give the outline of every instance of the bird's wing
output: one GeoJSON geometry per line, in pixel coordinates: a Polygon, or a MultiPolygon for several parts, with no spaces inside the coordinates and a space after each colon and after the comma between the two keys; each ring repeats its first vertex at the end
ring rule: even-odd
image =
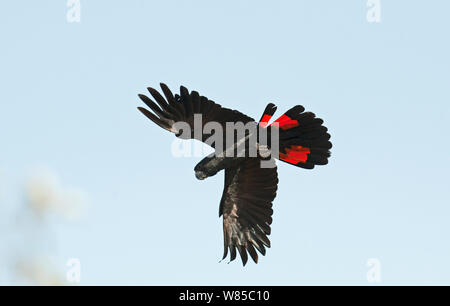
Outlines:
{"type": "MultiPolygon", "coordinates": [[[[189,92],[185,87],[180,86],[180,94],[173,95],[169,88],[164,83],[160,84],[164,97],[156,90],[152,88],[147,89],[156,102],[144,95],[139,95],[142,101],[149,107],[151,111],[141,107],[137,108],[152,121],[161,127],[176,134],[179,137],[197,139],[204,142],[213,134],[213,131],[209,132],[203,132],[204,126],[210,122],[216,122],[221,125],[224,139],[226,130],[226,122],[241,122],[245,124],[255,120],[235,110],[225,108],[194,91],[189,92]],[[194,133],[194,114],[202,114],[202,124],[201,129],[202,133],[194,133]],[[189,135],[183,134],[176,122],[184,122],[189,125],[190,131],[189,135]]],[[[207,143],[213,146],[213,144],[207,143]]]]}
{"type": "Polygon", "coordinates": [[[265,255],[265,247],[270,247],[270,242],[267,236],[270,235],[270,225],[272,222],[272,202],[276,195],[278,179],[276,166],[273,163],[273,168],[261,168],[261,159],[255,158],[248,158],[235,167],[226,169],[225,172],[225,186],[220,204],[219,215],[223,215],[224,247],[224,252],[223,259],[227,258],[228,248],[230,251],[230,262],[236,258],[236,249],[240,254],[243,264],[246,264],[248,258],[247,251],[256,263],[258,260],[258,255],[255,248],[263,255],[265,255]]]}

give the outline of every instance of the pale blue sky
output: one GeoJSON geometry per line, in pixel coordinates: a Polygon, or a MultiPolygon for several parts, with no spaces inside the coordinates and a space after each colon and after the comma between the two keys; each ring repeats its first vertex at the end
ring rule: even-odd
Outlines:
{"type": "Polygon", "coordinates": [[[380,259],[383,284],[450,284],[450,207],[448,183],[450,160],[448,137],[450,113],[449,1],[382,1],[381,23],[367,23],[365,0],[333,1],[130,1],[81,0],[81,23],[66,23],[66,1],[36,1],[3,1],[0,5],[1,44],[0,53],[0,166],[4,191],[16,193],[30,168],[43,164],[57,171],[64,182],[85,189],[90,199],[90,212],[83,220],[69,226],[56,224],[58,250],[48,250],[59,258],[79,257],[82,265],[82,284],[255,284],[264,285],[305,284],[366,284],[367,259],[380,259]],[[279,113],[299,103],[325,120],[334,144],[330,165],[309,171],[283,164],[279,165],[279,191],[275,200],[271,239],[272,247],[257,265],[249,263],[244,269],[239,261],[219,264],[223,249],[222,223],[218,216],[218,207],[223,185],[223,173],[201,182],[195,179],[193,168],[200,158],[174,158],[169,151],[173,136],[151,123],[136,110],[140,103],[136,95],[163,81],[174,89],[182,84],[224,105],[258,119],[268,101],[278,104],[279,113]]]}

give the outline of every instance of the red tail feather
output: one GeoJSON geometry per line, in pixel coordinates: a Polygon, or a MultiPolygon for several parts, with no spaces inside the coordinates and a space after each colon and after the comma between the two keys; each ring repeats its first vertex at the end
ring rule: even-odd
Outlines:
{"type": "Polygon", "coordinates": [[[286,130],[299,126],[299,122],[297,120],[293,120],[288,116],[285,114],[284,114],[271,124],[272,126],[274,123],[278,123],[278,125],[281,129],[286,130]]]}
{"type": "MultiPolygon", "coordinates": [[[[330,154],[329,150],[332,146],[329,140],[330,136],[327,132],[327,130],[323,125],[323,120],[315,117],[314,113],[308,112],[305,113],[302,106],[298,105],[293,107],[271,124],[273,128],[277,126],[280,128],[279,159],[286,162],[302,168],[311,169],[316,165],[323,165],[328,163],[328,158],[330,154]]],[[[274,111],[268,112],[267,110],[274,107],[267,108],[259,124],[263,127],[267,127],[268,123],[272,116],[274,111]]]]}
{"type": "Polygon", "coordinates": [[[272,117],[272,116],[265,114],[264,114],[259,124],[264,128],[265,128],[272,117]]]}
{"type": "Polygon", "coordinates": [[[280,159],[293,164],[302,163],[306,163],[306,162],[308,158],[308,154],[310,153],[310,149],[305,147],[291,145],[289,148],[285,148],[285,150],[286,154],[282,153],[278,154],[280,155],[280,159]]]}

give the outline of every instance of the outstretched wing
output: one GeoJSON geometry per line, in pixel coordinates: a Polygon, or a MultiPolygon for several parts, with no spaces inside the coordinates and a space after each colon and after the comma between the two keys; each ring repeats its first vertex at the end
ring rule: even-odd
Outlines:
{"type": "Polygon", "coordinates": [[[230,252],[230,262],[236,258],[236,248],[240,254],[243,264],[246,264],[248,258],[247,251],[253,260],[257,263],[258,259],[258,255],[255,248],[263,255],[265,255],[265,247],[270,247],[270,242],[267,236],[270,235],[270,225],[272,222],[272,202],[276,195],[277,186],[278,180],[276,167],[273,160],[273,168],[261,168],[261,159],[255,158],[248,158],[235,167],[231,168],[225,170],[225,185],[220,205],[219,216],[223,214],[224,246],[224,251],[223,260],[227,257],[229,248],[230,252]]]}
{"type": "Polygon", "coordinates": [[[160,84],[164,97],[156,90],[152,88],[147,89],[156,102],[144,95],[140,94],[139,96],[144,103],[149,107],[151,111],[141,107],[137,108],[152,121],[161,127],[176,134],[176,136],[183,136],[183,138],[188,138],[197,139],[204,142],[215,132],[204,133],[203,128],[209,122],[217,122],[222,126],[223,136],[225,140],[226,122],[240,122],[247,123],[255,120],[235,110],[225,108],[194,91],[190,92],[183,86],[180,87],[180,94],[173,95],[169,88],[164,83],[160,84]],[[194,114],[201,114],[202,118],[201,133],[194,133],[194,114]],[[191,132],[187,135],[181,135],[182,132],[175,123],[178,122],[184,122],[188,124],[191,132]]]}

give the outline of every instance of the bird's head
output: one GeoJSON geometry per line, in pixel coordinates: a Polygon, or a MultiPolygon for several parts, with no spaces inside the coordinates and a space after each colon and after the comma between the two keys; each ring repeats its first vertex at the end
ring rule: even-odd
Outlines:
{"type": "Polygon", "coordinates": [[[196,165],[194,169],[196,178],[200,180],[203,180],[208,177],[214,176],[219,170],[217,167],[218,161],[215,155],[215,153],[211,153],[211,154],[207,156],[203,159],[196,165]]]}

